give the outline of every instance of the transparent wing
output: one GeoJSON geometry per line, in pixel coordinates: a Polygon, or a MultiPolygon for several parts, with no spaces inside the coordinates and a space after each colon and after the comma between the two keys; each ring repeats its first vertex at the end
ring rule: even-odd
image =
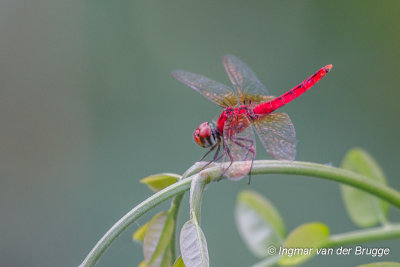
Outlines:
{"type": "Polygon", "coordinates": [[[253,125],[264,147],[269,154],[276,159],[283,160],[294,160],[296,155],[296,141],[295,130],[293,125],[287,113],[272,113],[259,118],[257,120],[253,121],[253,125]]]}
{"type": "Polygon", "coordinates": [[[222,107],[235,106],[237,103],[237,98],[232,90],[227,86],[223,84],[219,83],[201,75],[181,70],[177,70],[172,72],[174,78],[190,87],[204,96],[211,101],[222,107]]]}
{"type": "MultiPolygon", "coordinates": [[[[261,83],[255,74],[246,64],[236,57],[232,55],[225,55],[223,58],[223,64],[228,75],[232,83],[237,91],[240,102],[243,103],[250,98],[256,96],[264,96],[268,95],[268,92],[264,85],[261,83]]],[[[248,103],[248,101],[245,102],[248,103]]]]}
{"type": "Polygon", "coordinates": [[[215,125],[213,126],[217,126],[219,124],[217,123],[219,118],[221,115],[222,114],[218,114],[214,116],[211,122],[215,125]]]}
{"type": "Polygon", "coordinates": [[[222,161],[222,167],[224,175],[231,180],[239,180],[245,176],[250,172],[254,158],[256,153],[254,132],[250,126],[250,122],[246,115],[242,114],[235,114],[228,117],[224,125],[223,133],[224,147],[224,155],[222,161]]]}

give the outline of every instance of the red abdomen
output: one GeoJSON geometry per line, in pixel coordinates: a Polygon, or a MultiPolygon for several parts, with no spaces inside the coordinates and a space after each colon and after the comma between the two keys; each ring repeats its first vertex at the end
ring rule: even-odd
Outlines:
{"type": "Polygon", "coordinates": [[[295,99],[301,95],[309,89],[328,73],[332,67],[332,65],[327,65],[305,80],[294,88],[290,90],[284,94],[270,101],[264,103],[257,106],[253,110],[255,114],[268,114],[290,102],[295,99]]]}

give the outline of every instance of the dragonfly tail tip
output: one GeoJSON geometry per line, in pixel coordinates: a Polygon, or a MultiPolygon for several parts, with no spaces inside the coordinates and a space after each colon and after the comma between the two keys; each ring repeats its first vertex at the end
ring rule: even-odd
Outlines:
{"type": "Polygon", "coordinates": [[[326,66],[325,65],[325,70],[327,74],[331,69],[333,66],[334,65],[330,64],[326,66]]]}

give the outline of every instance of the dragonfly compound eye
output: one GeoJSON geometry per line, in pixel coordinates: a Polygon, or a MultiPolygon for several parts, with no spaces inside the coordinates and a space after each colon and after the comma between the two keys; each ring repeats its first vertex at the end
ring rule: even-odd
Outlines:
{"type": "Polygon", "coordinates": [[[206,148],[215,145],[216,141],[211,127],[209,123],[208,122],[204,122],[199,125],[199,127],[194,131],[193,135],[195,142],[200,146],[206,148]]]}

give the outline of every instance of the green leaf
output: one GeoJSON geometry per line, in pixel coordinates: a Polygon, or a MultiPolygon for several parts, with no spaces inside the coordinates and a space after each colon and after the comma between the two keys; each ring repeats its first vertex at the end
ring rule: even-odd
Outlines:
{"type": "Polygon", "coordinates": [[[151,265],[147,265],[145,260],[144,262],[143,260],[144,265],[138,267],[144,267],[148,266],[157,267],[171,267],[172,259],[172,253],[170,245],[172,244],[169,244],[168,246],[160,257],[156,258],[154,262],[151,265]]]}
{"type": "Polygon", "coordinates": [[[167,247],[163,253],[163,257],[158,258],[152,266],[169,267],[171,267],[171,262],[172,264],[173,258],[171,248],[171,243],[169,243],[167,247]],[[159,263],[161,264],[156,263],[157,261],[161,262],[159,263]],[[159,260],[160,258],[162,260],[160,261],[159,260]]]}
{"type": "Polygon", "coordinates": [[[279,247],[285,238],[286,234],[285,226],[281,217],[275,207],[265,198],[256,192],[248,190],[245,190],[238,194],[235,210],[235,219],[240,234],[243,239],[252,253],[261,258],[269,256],[268,247],[272,245],[279,247]]]}
{"type": "MultiPolygon", "coordinates": [[[[165,255],[164,251],[166,251],[172,238],[174,230],[174,226],[173,211],[171,210],[168,212],[165,211],[155,215],[149,223],[144,237],[143,246],[143,251],[144,257],[148,266],[163,266],[159,264],[165,260],[163,258],[169,255],[165,255]]],[[[172,254],[171,259],[172,261],[172,254]]]]}
{"type": "Polygon", "coordinates": [[[375,262],[377,263],[373,263],[361,265],[357,266],[359,267],[400,267],[400,263],[392,262],[375,262]]]}
{"type": "Polygon", "coordinates": [[[186,266],[195,267],[209,267],[209,258],[207,244],[205,237],[198,223],[195,214],[191,220],[187,221],[182,228],[180,235],[180,248],[183,260],[186,266]]]}
{"type": "Polygon", "coordinates": [[[176,261],[173,266],[174,267],[185,267],[185,265],[183,261],[182,256],[180,256],[176,261]]]}
{"type": "Polygon", "coordinates": [[[147,222],[147,223],[143,225],[137,230],[136,230],[132,236],[132,239],[135,241],[143,242],[146,231],[148,227],[149,222],[147,222]]]}
{"type": "MultiPolygon", "coordinates": [[[[360,227],[369,227],[378,224],[379,222],[384,223],[386,220],[388,209],[388,203],[377,198],[365,192],[346,185],[341,185],[342,197],[348,213],[353,222],[360,227]]],[[[342,168],[352,171],[365,176],[383,184],[386,184],[386,179],[381,169],[374,159],[365,151],[358,148],[354,148],[347,153],[342,163],[342,168]]]]}
{"type": "Polygon", "coordinates": [[[146,184],[152,191],[157,192],[161,190],[178,181],[179,180],[181,176],[176,174],[168,173],[162,173],[160,174],[152,175],[144,178],[140,180],[140,182],[146,184]]]}
{"type": "Polygon", "coordinates": [[[326,225],[316,222],[301,225],[289,234],[286,240],[280,250],[281,257],[279,261],[279,265],[294,265],[298,264],[307,260],[316,254],[318,248],[322,247],[328,242],[329,236],[329,229],[326,225]]]}

